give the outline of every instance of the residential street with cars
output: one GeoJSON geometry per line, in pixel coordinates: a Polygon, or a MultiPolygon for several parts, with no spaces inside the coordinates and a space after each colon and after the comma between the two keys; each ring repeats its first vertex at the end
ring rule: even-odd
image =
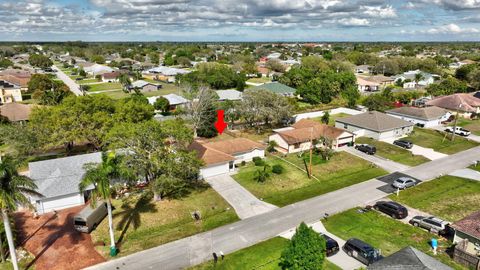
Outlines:
{"type": "MultiPolygon", "coordinates": [[[[367,181],[284,207],[206,232],[179,240],[157,247],[93,266],[87,269],[154,269],[160,265],[165,269],[179,269],[194,265],[211,259],[211,253],[221,251],[227,254],[276,236],[295,227],[301,222],[313,223],[324,217],[325,213],[334,214],[355,207],[369,204],[390,194],[381,190],[392,185],[390,180],[386,182],[375,179],[367,181]]],[[[479,147],[470,149],[445,158],[437,159],[403,171],[406,174],[422,181],[428,181],[434,178],[471,165],[474,160],[478,159],[479,147]]],[[[390,193],[393,189],[387,189],[390,193]]]]}

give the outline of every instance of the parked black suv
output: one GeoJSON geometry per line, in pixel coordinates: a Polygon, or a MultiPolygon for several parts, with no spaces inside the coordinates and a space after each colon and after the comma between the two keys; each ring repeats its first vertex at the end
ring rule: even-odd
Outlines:
{"type": "Polygon", "coordinates": [[[382,212],[394,218],[398,219],[402,219],[408,216],[408,210],[403,206],[398,203],[391,201],[378,201],[373,207],[374,209],[382,212]]]}
{"type": "Polygon", "coordinates": [[[343,245],[343,250],[350,256],[367,265],[371,264],[384,258],[380,255],[379,251],[368,244],[360,240],[355,238],[350,238],[352,239],[347,240],[344,246],[343,245]]]}
{"type": "Polygon", "coordinates": [[[365,144],[359,144],[355,146],[355,150],[356,149],[360,151],[370,155],[374,155],[376,152],[376,147],[371,145],[365,144]]]}
{"type": "Polygon", "coordinates": [[[403,148],[410,149],[413,147],[413,143],[407,140],[399,139],[400,140],[396,140],[392,143],[395,145],[399,146],[403,148]]]}
{"type": "Polygon", "coordinates": [[[323,234],[322,235],[326,242],[326,253],[327,257],[334,255],[339,251],[339,246],[336,240],[333,239],[327,235],[323,234]]]}

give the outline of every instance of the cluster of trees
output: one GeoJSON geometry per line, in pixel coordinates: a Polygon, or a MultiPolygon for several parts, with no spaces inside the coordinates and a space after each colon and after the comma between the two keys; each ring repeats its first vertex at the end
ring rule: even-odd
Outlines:
{"type": "Polygon", "coordinates": [[[61,81],[53,80],[52,75],[44,74],[33,74],[28,84],[28,88],[30,93],[32,93],[32,98],[37,99],[39,104],[44,105],[55,105],[60,104],[63,99],[68,96],[72,95],[67,85],[66,85],[61,81]]]}
{"type": "Polygon", "coordinates": [[[423,93],[417,91],[393,92],[388,88],[380,93],[376,93],[369,95],[363,100],[362,104],[370,110],[383,111],[390,109],[394,106],[395,102],[399,102],[405,104],[409,104],[412,100],[423,96],[423,93]]]}
{"type": "Polygon", "coordinates": [[[13,62],[6,58],[1,57],[0,60],[0,68],[7,68],[13,66],[13,62]]]}
{"type": "Polygon", "coordinates": [[[349,105],[353,107],[360,95],[356,86],[356,79],[350,66],[346,63],[335,61],[326,62],[321,58],[316,56],[303,57],[301,65],[293,67],[278,80],[283,83],[297,89],[297,93],[301,96],[304,101],[312,104],[329,103],[335,98],[340,96],[346,99],[349,105]]]}
{"type": "Polygon", "coordinates": [[[192,85],[197,88],[201,85],[207,85],[214,89],[224,89],[235,88],[241,91],[244,89],[245,85],[246,77],[244,73],[238,73],[232,68],[226,65],[217,63],[201,63],[197,65],[197,70],[190,73],[178,76],[177,80],[179,83],[192,85]]]}
{"type": "Polygon", "coordinates": [[[29,60],[30,65],[44,69],[45,68],[51,67],[53,64],[49,57],[41,54],[31,54],[29,57],[28,62],[29,60]]]}
{"type": "Polygon", "coordinates": [[[378,61],[374,66],[373,71],[378,74],[383,74],[387,76],[390,76],[405,72],[405,71],[414,70],[418,69],[427,72],[437,74],[441,74],[442,72],[437,63],[433,58],[420,59],[413,57],[392,57],[390,58],[378,61]]]}
{"type": "Polygon", "coordinates": [[[453,77],[447,77],[447,78],[437,83],[434,83],[426,87],[426,90],[428,94],[433,96],[450,95],[456,93],[464,93],[468,91],[468,87],[466,83],[453,77]]]}
{"type": "Polygon", "coordinates": [[[456,78],[463,81],[467,83],[475,90],[480,90],[480,64],[468,64],[470,65],[465,65],[457,69],[455,75],[456,78]]]}

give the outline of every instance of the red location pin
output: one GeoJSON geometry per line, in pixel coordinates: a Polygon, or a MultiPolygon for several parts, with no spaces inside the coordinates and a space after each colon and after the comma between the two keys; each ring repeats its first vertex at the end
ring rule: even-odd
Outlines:
{"type": "Polygon", "coordinates": [[[217,110],[217,120],[214,125],[217,130],[219,134],[222,134],[224,130],[227,126],[227,125],[224,121],[224,110],[217,110]]]}

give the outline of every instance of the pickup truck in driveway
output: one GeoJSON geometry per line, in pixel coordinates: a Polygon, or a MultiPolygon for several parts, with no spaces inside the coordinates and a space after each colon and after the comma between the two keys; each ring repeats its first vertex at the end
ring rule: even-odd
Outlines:
{"type": "Polygon", "coordinates": [[[470,135],[471,133],[470,131],[465,129],[461,127],[449,127],[445,129],[445,132],[451,133],[455,132],[456,135],[458,135],[466,137],[470,135]]]}

